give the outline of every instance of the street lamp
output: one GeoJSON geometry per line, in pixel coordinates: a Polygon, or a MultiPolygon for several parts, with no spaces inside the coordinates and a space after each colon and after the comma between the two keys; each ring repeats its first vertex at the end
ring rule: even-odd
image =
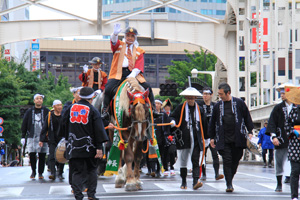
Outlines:
{"type": "Polygon", "coordinates": [[[212,77],[212,89],[214,89],[215,72],[216,71],[198,71],[198,70],[194,68],[193,70],[192,68],[191,75],[192,73],[192,78],[197,78],[197,74],[210,74],[212,77]]]}

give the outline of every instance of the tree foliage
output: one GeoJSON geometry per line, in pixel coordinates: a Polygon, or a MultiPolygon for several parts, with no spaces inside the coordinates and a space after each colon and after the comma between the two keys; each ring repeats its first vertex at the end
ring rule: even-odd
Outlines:
{"type": "MultiPolygon", "coordinates": [[[[215,65],[217,61],[217,57],[213,54],[207,52],[205,56],[205,52],[201,47],[200,51],[196,51],[191,54],[188,50],[184,50],[185,54],[186,52],[187,59],[183,61],[172,61],[173,65],[169,65],[167,66],[170,76],[165,79],[170,80],[177,83],[178,85],[178,94],[185,89],[186,86],[188,82],[188,76],[191,76],[191,72],[194,68],[198,70],[199,71],[215,71],[215,65]],[[206,64],[206,70],[205,67],[205,62],[206,64]]],[[[170,98],[173,103],[174,101],[174,106],[184,101],[183,97],[180,96],[176,97],[164,97],[157,95],[156,98],[159,98],[163,100],[170,98]]],[[[211,87],[212,83],[212,79],[210,75],[206,75],[206,81],[211,87]]],[[[205,80],[204,75],[205,74],[198,74],[198,78],[199,78],[204,81],[205,80]]]]}
{"type": "Polygon", "coordinates": [[[21,127],[22,120],[20,117],[20,107],[15,107],[22,105],[34,105],[33,100],[34,94],[39,93],[45,95],[44,104],[42,104],[51,107],[52,103],[55,99],[60,99],[63,103],[67,101],[72,100],[73,96],[69,89],[71,85],[68,82],[68,78],[60,75],[56,84],[55,77],[49,72],[48,77],[45,75],[41,75],[39,70],[33,72],[26,69],[23,62],[19,64],[13,61],[9,62],[2,58],[0,61],[0,115],[4,120],[3,126],[4,128],[3,136],[7,144],[19,144],[20,139],[21,127]]]}

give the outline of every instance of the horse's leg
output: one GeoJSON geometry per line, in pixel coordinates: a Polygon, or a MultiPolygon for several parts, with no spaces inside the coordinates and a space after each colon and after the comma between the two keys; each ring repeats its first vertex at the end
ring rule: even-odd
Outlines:
{"type": "Polygon", "coordinates": [[[134,173],[136,181],[136,185],[139,190],[140,190],[144,189],[142,187],[142,182],[140,180],[140,163],[142,159],[143,154],[142,151],[143,146],[143,142],[139,141],[140,142],[136,142],[136,144],[134,152],[134,164],[135,162],[134,169],[134,173]]]}
{"type": "Polygon", "coordinates": [[[128,147],[125,150],[125,159],[124,159],[127,166],[127,170],[126,181],[125,190],[128,191],[135,191],[137,190],[136,183],[132,168],[132,164],[134,159],[133,150],[132,144],[133,146],[133,142],[134,141],[130,140],[129,141],[128,147]]]}
{"type": "Polygon", "coordinates": [[[124,186],[126,182],[126,173],[127,169],[126,164],[122,167],[122,153],[124,152],[121,152],[120,155],[120,160],[119,165],[118,174],[115,179],[115,188],[120,188],[124,187],[124,186]]]}

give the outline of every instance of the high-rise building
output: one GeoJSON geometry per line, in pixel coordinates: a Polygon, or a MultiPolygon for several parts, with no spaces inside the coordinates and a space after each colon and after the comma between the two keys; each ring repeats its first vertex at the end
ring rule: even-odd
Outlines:
{"type": "MultiPolygon", "coordinates": [[[[195,12],[201,14],[218,19],[223,19],[225,15],[226,7],[226,0],[181,0],[173,4],[195,12]]],[[[115,15],[118,15],[135,11],[157,4],[155,2],[148,0],[103,0],[103,18],[111,18],[115,15]]],[[[147,11],[150,12],[163,14],[165,18],[169,20],[182,21],[206,21],[202,19],[180,11],[170,7],[162,7],[147,11]]]]}
{"type": "MultiPolygon", "coordinates": [[[[24,62],[23,58],[29,58],[29,55],[30,41],[23,41],[21,42],[17,42],[4,45],[4,48],[7,50],[5,56],[8,60],[12,58],[17,62],[24,62]]],[[[17,10],[1,16],[1,21],[12,21],[25,20],[29,20],[29,11],[28,7],[23,9],[17,10]]],[[[10,0],[1,0],[0,3],[0,10],[5,10],[19,5],[24,4],[24,1],[18,0],[8,1],[10,0]]],[[[28,70],[30,67],[30,59],[26,59],[28,60],[25,62],[25,66],[28,70]]]]}

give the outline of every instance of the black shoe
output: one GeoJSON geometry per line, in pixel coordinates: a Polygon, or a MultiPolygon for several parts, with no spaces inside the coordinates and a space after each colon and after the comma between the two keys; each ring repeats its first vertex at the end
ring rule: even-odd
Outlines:
{"type": "Polygon", "coordinates": [[[267,166],[267,164],[265,162],[263,168],[266,168],[267,166]]]}
{"type": "Polygon", "coordinates": [[[37,173],[33,171],[30,177],[30,179],[35,179],[36,174],[37,173]]]}
{"type": "Polygon", "coordinates": [[[54,180],[56,179],[55,174],[51,174],[49,177],[49,179],[54,180]]]}
{"type": "Polygon", "coordinates": [[[290,177],[288,177],[286,176],[284,183],[290,183],[290,177]]]}
{"type": "Polygon", "coordinates": [[[61,180],[65,179],[62,174],[59,174],[58,177],[59,180],[61,180]]]}
{"type": "Polygon", "coordinates": [[[282,186],[281,185],[277,185],[276,190],[275,188],[275,192],[282,192],[282,186]]]}
{"type": "Polygon", "coordinates": [[[215,180],[219,180],[224,178],[224,175],[222,174],[218,174],[215,176],[215,180]]]}
{"type": "Polygon", "coordinates": [[[186,182],[182,182],[181,186],[179,187],[182,189],[187,189],[187,183],[186,182]]]}
{"type": "Polygon", "coordinates": [[[203,184],[203,183],[198,181],[197,183],[193,184],[193,189],[196,190],[204,185],[203,184]]]}
{"type": "Polygon", "coordinates": [[[44,179],[44,178],[43,174],[39,174],[39,179],[44,179]]]}
{"type": "Polygon", "coordinates": [[[88,200],[99,200],[99,198],[93,197],[88,197],[88,200]]]}
{"type": "Polygon", "coordinates": [[[232,185],[228,185],[226,189],[226,192],[233,192],[234,190],[233,186],[232,185]]]}
{"type": "Polygon", "coordinates": [[[271,162],[268,166],[269,168],[273,168],[273,164],[272,166],[271,162]]]}

